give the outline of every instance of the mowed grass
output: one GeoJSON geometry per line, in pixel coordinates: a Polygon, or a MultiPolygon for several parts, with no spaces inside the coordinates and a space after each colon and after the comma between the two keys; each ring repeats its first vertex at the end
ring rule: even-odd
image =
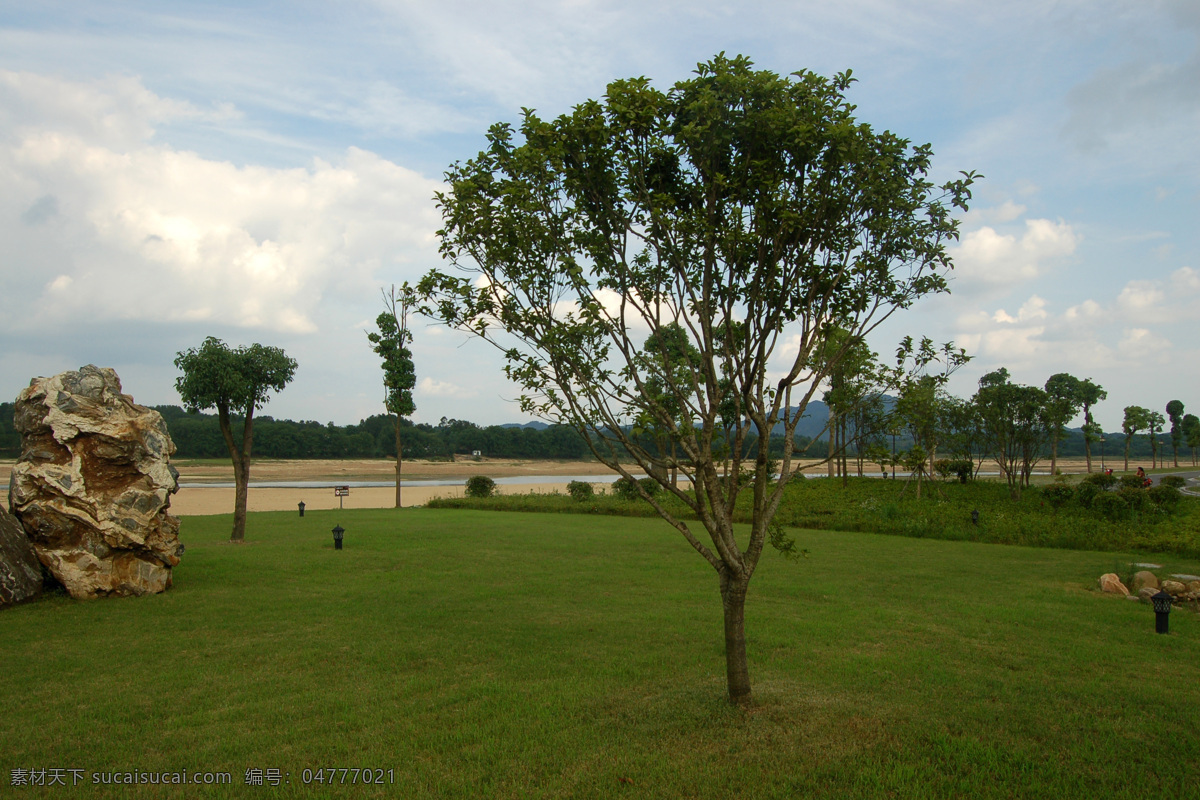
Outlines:
{"type": "MultiPolygon", "coordinates": [[[[1093,592],[1096,578],[1134,557],[828,531],[796,531],[809,557],[794,564],[768,552],[751,586],[746,623],[756,706],[745,712],[726,705],[720,605],[715,574],[664,522],[643,519],[423,509],[250,514],[246,546],[228,545],[229,517],[185,518],[180,536],[188,546],[171,591],[159,596],[84,602],[58,597],[0,612],[0,784],[8,790],[16,768],[81,769],[84,778],[70,796],[175,797],[315,796],[462,797],[938,798],[1148,796],[1200,784],[1200,618],[1186,611],[1172,613],[1170,636],[1156,635],[1149,607],[1093,592]],[[232,787],[91,787],[93,771],[229,771],[232,787]],[[382,786],[303,785],[305,768],[391,769],[382,786]],[[286,782],[275,788],[242,785],[247,769],[279,769],[286,782]],[[338,522],[346,529],[344,551],[334,551],[330,529],[338,522]]],[[[12,788],[12,796],[64,796],[63,788],[12,788]]],[[[1200,575],[1200,563],[1166,559],[1168,568],[1200,575]]]]}

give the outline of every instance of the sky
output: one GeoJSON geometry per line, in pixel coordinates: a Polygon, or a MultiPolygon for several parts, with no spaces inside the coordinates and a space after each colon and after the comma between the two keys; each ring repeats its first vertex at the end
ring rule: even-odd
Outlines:
{"type": "MultiPolygon", "coordinates": [[[[448,165],[478,154],[490,124],[518,121],[522,106],[550,118],[602,93],[611,80],[645,75],[664,91],[717,53],[742,54],[775,73],[854,71],[849,97],[862,121],[934,148],[933,177],[941,182],[969,169],[983,174],[955,245],[952,293],[922,300],[877,331],[870,344],[886,357],[905,334],[956,342],[974,358],[952,378],[951,391],[969,397],[981,375],[1005,366],[1016,382],[1040,386],[1058,371],[1092,379],[1109,393],[1094,413],[1107,431],[1119,430],[1125,405],[1162,410],[1173,398],[1200,414],[1200,4],[1192,0],[964,0],[796,2],[530,1],[150,2],[0,2],[0,399],[11,400],[33,379],[90,364],[116,368],[126,392],[142,405],[177,404],[175,355],[212,335],[232,345],[259,343],[282,348],[299,362],[295,378],[260,414],[349,425],[383,410],[382,370],[365,336],[382,307],[380,290],[440,267],[435,199],[448,165]]],[[[489,424],[525,421],[499,355],[487,345],[418,318],[414,326],[416,422],[454,418],[489,424]]]]}

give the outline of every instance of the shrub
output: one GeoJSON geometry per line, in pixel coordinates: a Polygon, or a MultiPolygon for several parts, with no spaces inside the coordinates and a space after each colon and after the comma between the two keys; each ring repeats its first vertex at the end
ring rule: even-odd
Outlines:
{"type": "Polygon", "coordinates": [[[1181,489],[1185,487],[1186,481],[1183,477],[1176,475],[1166,475],[1161,478],[1159,484],[1161,486],[1177,489],[1181,489]]]}
{"type": "Polygon", "coordinates": [[[638,498],[639,496],[636,486],[636,482],[632,479],[627,477],[621,477],[612,484],[613,493],[619,498],[625,500],[633,500],[638,498]]]}
{"type": "Polygon", "coordinates": [[[1092,485],[1103,490],[1107,490],[1116,484],[1117,480],[1116,476],[1102,472],[1088,475],[1082,480],[1082,484],[1092,485]]]}
{"type": "Polygon", "coordinates": [[[648,495],[653,496],[659,491],[660,486],[654,479],[646,477],[636,481],[630,478],[622,477],[613,483],[613,491],[616,496],[624,500],[632,501],[640,498],[638,486],[648,495]]]}
{"type": "Polygon", "coordinates": [[[1157,506],[1165,510],[1173,509],[1181,500],[1182,496],[1178,488],[1166,484],[1165,478],[1161,484],[1150,488],[1146,493],[1149,499],[1157,506]]]}
{"type": "Polygon", "coordinates": [[[470,477],[466,482],[466,496],[474,498],[488,498],[494,496],[496,489],[496,485],[494,480],[489,477],[481,475],[470,477]]]}
{"type": "Polygon", "coordinates": [[[1069,485],[1061,484],[1056,484],[1043,487],[1041,491],[1045,499],[1053,508],[1057,509],[1072,499],[1075,495],[1075,489],[1069,485]]]}
{"type": "Polygon", "coordinates": [[[1128,488],[1140,490],[1143,486],[1145,479],[1134,475],[1125,475],[1120,478],[1119,481],[1122,488],[1128,488]]]}
{"type": "Polygon", "coordinates": [[[1110,520],[1116,520],[1121,518],[1129,512],[1129,506],[1124,497],[1117,493],[1110,493],[1106,492],[1097,494],[1091,502],[1091,507],[1110,520]]]}
{"type": "Polygon", "coordinates": [[[1082,507],[1087,508],[1092,506],[1097,495],[1102,494],[1104,490],[1094,482],[1084,481],[1078,487],[1076,491],[1076,497],[1082,507]]]}
{"type": "Polygon", "coordinates": [[[593,498],[594,494],[594,488],[591,483],[580,481],[572,481],[567,484],[567,490],[571,497],[580,502],[584,502],[593,498]]]}
{"type": "Polygon", "coordinates": [[[1147,507],[1149,500],[1147,492],[1143,489],[1139,487],[1132,487],[1124,485],[1118,490],[1117,495],[1121,497],[1130,509],[1136,511],[1142,511],[1147,507]]]}

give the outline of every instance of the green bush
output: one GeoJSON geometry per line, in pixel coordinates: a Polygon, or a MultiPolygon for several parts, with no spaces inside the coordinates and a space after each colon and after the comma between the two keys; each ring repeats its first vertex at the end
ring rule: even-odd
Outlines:
{"type": "Polygon", "coordinates": [[[1125,502],[1129,509],[1140,512],[1146,509],[1149,503],[1149,497],[1146,489],[1127,486],[1122,486],[1117,493],[1125,502]]]}
{"type": "Polygon", "coordinates": [[[572,481],[567,484],[567,490],[571,497],[580,502],[584,502],[593,498],[595,493],[594,488],[591,483],[580,481],[572,481]]]}
{"type": "Polygon", "coordinates": [[[1160,480],[1159,485],[1175,489],[1181,489],[1185,487],[1186,481],[1183,477],[1176,475],[1165,475],[1160,480]]]}
{"type": "Polygon", "coordinates": [[[1078,486],[1076,493],[1076,497],[1081,506],[1088,508],[1092,507],[1094,500],[1098,496],[1106,491],[1095,482],[1085,481],[1078,486]]]}
{"type": "Polygon", "coordinates": [[[622,477],[612,484],[614,494],[621,499],[631,501],[641,497],[638,491],[639,486],[648,496],[654,496],[660,489],[659,484],[652,478],[643,478],[636,481],[630,478],[622,477]]]}
{"type": "Polygon", "coordinates": [[[494,496],[496,489],[496,485],[494,480],[489,477],[481,475],[470,477],[466,482],[466,487],[465,492],[468,497],[477,498],[488,498],[494,496]]]}
{"type": "Polygon", "coordinates": [[[1119,482],[1122,488],[1127,488],[1139,490],[1143,487],[1145,479],[1134,475],[1125,475],[1120,478],[1119,482]]]}
{"type": "Polygon", "coordinates": [[[1042,495],[1049,504],[1056,509],[1059,508],[1071,500],[1075,495],[1075,489],[1071,486],[1064,484],[1054,484],[1046,486],[1041,489],[1042,495]]]}
{"type": "Polygon", "coordinates": [[[636,500],[639,496],[637,489],[636,483],[633,479],[626,477],[622,477],[613,482],[612,486],[613,494],[619,498],[625,500],[636,500]]]}
{"type": "Polygon", "coordinates": [[[1110,520],[1119,520],[1129,513],[1129,504],[1121,494],[1113,492],[1106,492],[1095,495],[1091,503],[1091,507],[1110,520]]]}
{"type": "Polygon", "coordinates": [[[1156,506],[1165,510],[1171,510],[1181,501],[1182,495],[1178,488],[1171,485],[1167,485],[1164,478],[1164,482],[1159,485],[1151,487],[1146,493],[1149,499],[1156,506]]]}
{"type": "Polygon", "coordinates": [[[1117,476],[1102,472],[1087,475],[1080,483],[1095,486],[1100,489],[1105,490],[1109,489],[1117,483],[1117,476]]]}

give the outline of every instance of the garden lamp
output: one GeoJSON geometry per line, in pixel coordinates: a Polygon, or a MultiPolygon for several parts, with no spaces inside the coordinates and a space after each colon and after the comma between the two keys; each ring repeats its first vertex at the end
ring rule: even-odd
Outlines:
{"type": "Polygon", "coordinates": [[[298,504],[299,514],[300,518],[304,516],[305,506],[306,505],[302,500],[298,504]]]}
{"type": "Polygon", "coordinates": [[[332,531],[334,539],[335,550],[341,550],[343,545],[343,539],[344,529],[338,524],[332,531]]]}
{"type": "Polygon", "coordinates": [[[973,524],[978,525],[979,521],[980,512],[976,509],[971,511],[971,516],[973,524]]]}
{"type": "Polygon", "coordinates": [[[1172,609],[1172,598],[1170,594],[1161,590],[1152,596],[1151,599],[1156,617],[1155,628],[1156,626],[1156,633],[1163,634],[1168,633],[1169,621],[1169,614],[1172,609]]]}

